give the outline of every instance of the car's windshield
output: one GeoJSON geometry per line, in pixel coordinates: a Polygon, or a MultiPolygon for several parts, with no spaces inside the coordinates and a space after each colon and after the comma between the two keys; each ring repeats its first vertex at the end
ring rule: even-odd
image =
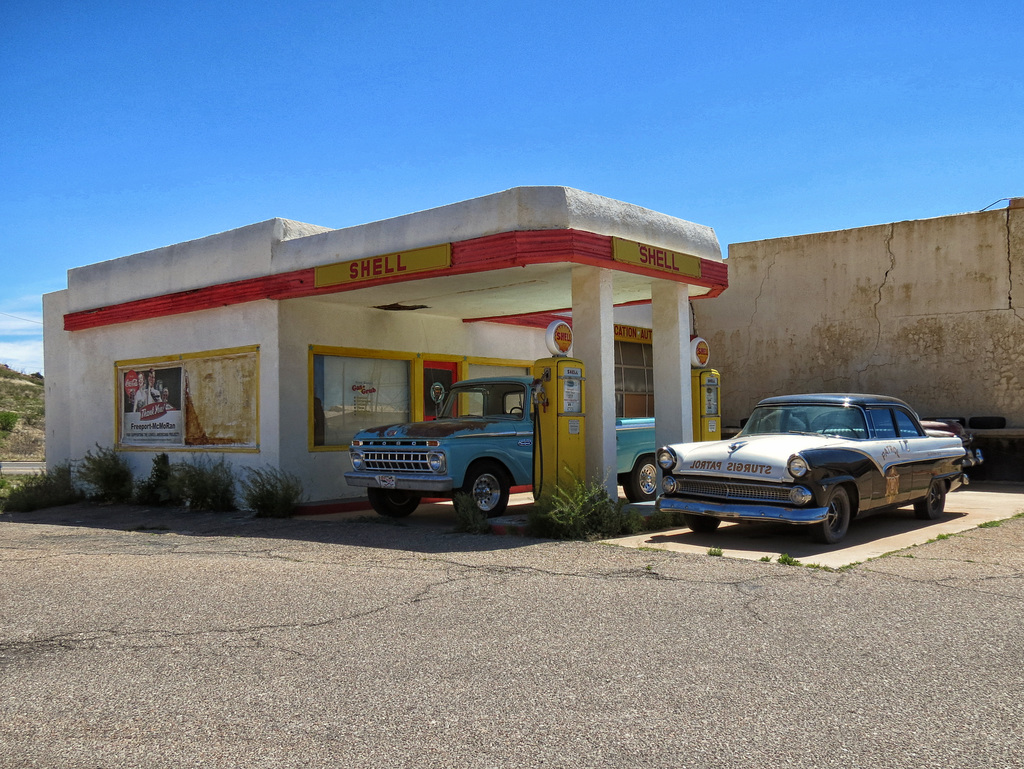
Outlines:
{"type": "Polygon", "coordinates": [[[835,405],[795,404],[776,404],[756,407],[748,421],[738,435],[745,436],[778,433],[814,433],[849,438],[864,438],[868,436],[866,423],[862,412],[859,408],[835,405]]]}
{"type": "Polygon", "coordinates": [[[478,418],[519,419],[523,417],[526,400],[526,388],[521,384],[513,382],[495,382],[491,383],[475,383],[466,385],[456,384],[448,395],[441,409],[439,418],[478,418]]]}

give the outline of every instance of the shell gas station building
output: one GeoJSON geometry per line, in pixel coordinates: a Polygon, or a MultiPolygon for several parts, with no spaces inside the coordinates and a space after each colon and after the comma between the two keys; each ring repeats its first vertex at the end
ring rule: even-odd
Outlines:
{"type": "Polygon", "coordinates": [[[430,410],[432,385],[481,376],[529,373],[535,360],[549,356],[544,333],[553,320],[568,320],[574,333],[571,355],[585,364],[585,440],[587,477],[615,488],[615,418],[657,415],[657,444],[691,439],[691,300],[716,298],[728,285],[727,269],[712,228],[567,187],[524,187],[390,219],[336,230],[277,218],[195,240],[70,270],[66,289],[44,296],[47,467],[78,459],[98,445],[123,451],[137,477],[147,474],[154,454],[168,452],[173,462],[204,454],[242,468],[277,467],[298,476],[311,503],[361,502],[366,490],[345,483],[350,437],[365,427],[421,419],[430,410]]]}

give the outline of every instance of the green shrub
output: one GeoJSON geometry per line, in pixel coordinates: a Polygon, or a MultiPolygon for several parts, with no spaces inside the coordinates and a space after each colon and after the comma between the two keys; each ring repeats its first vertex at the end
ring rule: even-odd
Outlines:
{"type": "Polygon", "coordinates": [[[277,468],[262,469],[247,468],[245,478],[241,483],[241,497],[246,508],[254,511],[257,517],[289,517],[304,498],[304,494],[301,482],[297,476],[277,468]]]}
{"type": "Polygon", "coordinates": [[[96,444],[96,452],[88,451],[79,464],[75,472],[77,479],[87,487],[89,498],[96,501],[122,503],[130,501],[134,492],[132,472],[124,456],[111,448],[105,448],[96,444]]]}
{"type": "Polygon", "coordinates": [[[480,534],[491,533],[490,523],[485,513],[479,508],[468,494],[458,493],[452,499],[457,523],[454,531],[469,533],[480,534]]]}
{"type": "Polygon", "coordinates": [[[165,505],[178,506],[182,504],[181,485],[173,482],[172,471],[168,455],[163,452],[153,457],[150,475],[137,483],[134,493],[134,500],[140,504],[153,505],[165,505]]]}
{"type": "Polygon", "coordinates": [[[184,505],[194,510],[217,511],[232,511],[236,509],[235,500],[235,479],[232,467],[221,457],[215,462],[206,457],[199,457],[190,462],[177,463],[171,466],[171,471],[168,483],[172,495],[180,499],[184,505]]]}
{"type": "Polygon", "coordinates": [[[0,411],[0,431],[5,432],[11,432],[17,424],[19,417],[18,413],[7,411],[0,411]]]}
{"type": "Polygon", "coordinates": [[[64,463],[40,474],[26,477],[19,485],[12,484],[12,488],[3,506],[3,510],[26,512],[69,504],[82,500],[82,494],[76,490],[73,484],[70,464],[64,463]]]}
{"type": "Polygon", "coordinates": [[[646,520],[646,530],[653,531],[670,528],[674,527],[674,516],[672,512],[661,510],[656,510],[648,516],[646,520]]]}
{"type": "Polygon", "coordinates": [[[625,503],[620,500],[611,500],[603,484],[578,482],[568,489],[558,487],[549,505],[535,507],[528,515],[528,531],[533,536],[560,539],[592,539],[632,533],[638,518],[642,530],[642,517],[637,513],[631,514],[624,510],[625,503]]]}

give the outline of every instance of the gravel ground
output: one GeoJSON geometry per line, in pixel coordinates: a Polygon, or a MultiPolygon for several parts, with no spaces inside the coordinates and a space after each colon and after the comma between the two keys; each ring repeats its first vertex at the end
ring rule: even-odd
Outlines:
{"type": "Polygon", "coordinates": [[[274,520],[128,507],[73,506],[34,513],[0,514],[0,767],[701,767],[1021,767],[1024,763],[1021,724],[1024,713],[1024,518],[975,530],[838,572],[680,553],[453,533],[444,526],[370,518],[352,521],[274,520]]]}

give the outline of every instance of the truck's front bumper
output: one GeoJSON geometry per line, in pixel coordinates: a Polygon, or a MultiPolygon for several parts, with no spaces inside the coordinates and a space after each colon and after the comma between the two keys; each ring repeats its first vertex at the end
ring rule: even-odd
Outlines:
{"type": "Polygon", "coordinates": [[[660,496],[655,504],[658,511],[675,512],[708,516],[726,520],[751,521],[778,521],[796,524],[814,524],[825,520],[829,507],[802,507],[732,503],[720,503],[687,498],[660,496]]]}
{"type": "Polygon", "coordinates": [[[386,474],[370,472],[351,471],[343,474],[349,486],[381,488],[440,493],[450,493],[453,488],[453,479],[449,476],[443,476],[431,474],[386,474]]]}

